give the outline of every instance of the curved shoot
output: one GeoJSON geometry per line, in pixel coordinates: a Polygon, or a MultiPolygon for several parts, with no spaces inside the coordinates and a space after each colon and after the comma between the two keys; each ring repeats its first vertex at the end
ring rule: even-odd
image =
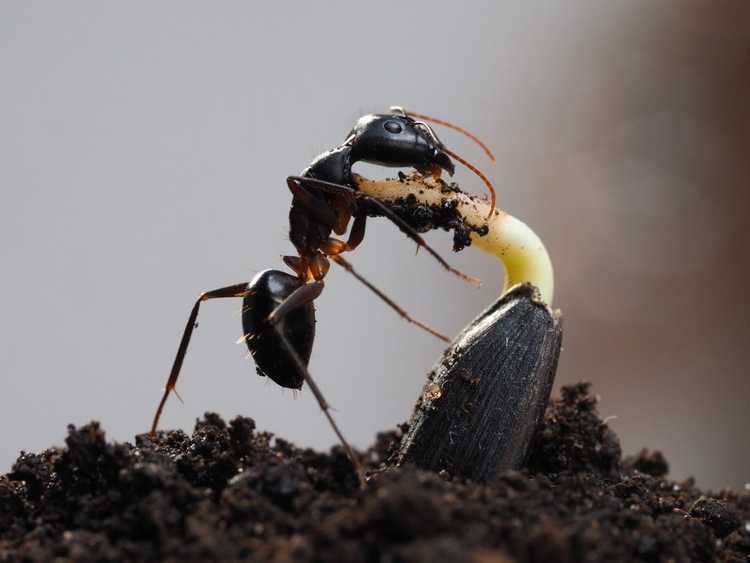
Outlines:
{"type": "Polygon", "coordinates": [[[393,179],[371,180],[355,174],[354,179],[359,191],[386,203],[394,204],[408,202],[428,207],[454,208],[457,215],[469,229],[472,244],[498,258],[505,272],[504,294],[509,288],[522,283],[531,283],[538,291],[540,300],[550,306],[554,295],[554,274],[551,260],[543,243],[533,230],[517,218],[499,209],[492,210],[488,202],[454,189],[447,189],[445,184],[432,178],[415,175],[393,179]]]}

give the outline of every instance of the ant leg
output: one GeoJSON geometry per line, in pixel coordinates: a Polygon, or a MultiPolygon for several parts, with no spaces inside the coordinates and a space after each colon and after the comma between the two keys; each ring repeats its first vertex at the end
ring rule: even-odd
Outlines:
{"type": "Polygon", "coordinates": [[[403,318],[408,322],[413,324],[419,327],[440,339],[446,342],[450,343],[451,339],[424,323],[412,317],[401,307],[361,275],[355,271],[351,264],[339,255],[332,255],[330,258],[345,269],[383,300],[403,318]]]}
{"type": "Polygon", "coordinates": [[[164,406],[169,395],[174,390],[187,350],[196,322],[201,303],[206,300],[220,298],[245,297],[248,292],[248,284],[246,282],[209,291],[202,293],[196,301],[192,309],[181,339],[175,359],[161,399],[154,417],[150,433],[152,437],[155,435],[164,406]]]}
{"type": "Polygon", "coordinates": [[[356,249],[364,239],[366,227],[367,215],[365,211],[359,208],[355,214],[355,215],[347,242],[347,246],[350,251],[356,249]]]}
{"type": "Polygon", "coordinates": [[[270,323],[274,324],[290,312],[298,307],[314,301],[322,292],[324,288],[324,284],[323,280],[315,280],[304,284],[295,290],[290,294],[270,313],[266,319],[270,323]]]}
{"type": "Polygon", "coordinates": [[[405,234],[414,241],[419,247],[423,247],[430,254],[448,271],[469,282],[478,286],[481,285],[481,281],[474,277],[468,275],[450,266],[447,261],[440,256],[436,251],[429,246],[416,230],[400,217],[396,214],[386,205],[377,199],[373,198],[369,196],[361,195],[358,201],[362,201],[376,208],[379,213],[393,223],[405,234]]]}
{"type": "Polygon", "coordinates": [[[281,342],[303,376],[330,425],[337,436],[355,470],[361,488],[364,488],[365,482],[364,470],[356,457],[351,447],[338,427],[330,412],[330,407],[319,388],[301,359],[283,333],[280,327],[274,323],[273,326],[281,342]]]}
{"type": "Polygon", "coordinates": [[[350,445],[343,435],[330,412],[330,406],[324,397],[305,364],[287,338],[278,322],[288,313],[298,307],[312,301],[318,297],[324,287],[324,282],[320,280],[308,283],[297,289],[272,311],[267,320],[273,327],[282,345],[286,350],[310,389],[353,466],[360,485],[363,489],[365,482],[364,472],[350,445]]]}
{"type": "Polygon", "coordinates": [[[341,253],[355,250],[364,239],[367,216],[363,209],[358,209],[354,217],[349,236],[346,242],[334,238],[330,238],[320,245],[320,249],[326,256],[333,256],[341,253]]]}

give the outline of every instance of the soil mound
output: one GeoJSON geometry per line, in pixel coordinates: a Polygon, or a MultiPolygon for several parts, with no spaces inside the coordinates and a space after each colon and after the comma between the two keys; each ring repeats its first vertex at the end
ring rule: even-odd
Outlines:
{"type": "Polygon", "coordinates": [[[388,459],[397,448],[403,429],[382,434],[363,456],[370,478],[368,489],[360,491],[345,455],[336,447],[328,454],[300,448],[255,428],[253,420],[240,416],[227,423],[216,414],[206,414],[190,436],[181,431],[161,432],[156,440],[138,435],[135,445],[110,443],[96,421],[80,428],[70,427],[65,448],[53,448],[38,454],[22,454],[8,474],[0,477],[0,561],[185,561],[471,562],[476,563],[606,561],[750,561],[750,495],[727,491],[711,494],[697,489],[691,479],[678,483],[666,479],[668,464],[660,453],[647,450],[623,460],[617,437],[597,415],[596,402],[585,383],[563,389],[561,397],[551,402],[533,447],[527,470],[505,473],[491,483],[478,484],[409,467],[388,469],[388,459]]]}

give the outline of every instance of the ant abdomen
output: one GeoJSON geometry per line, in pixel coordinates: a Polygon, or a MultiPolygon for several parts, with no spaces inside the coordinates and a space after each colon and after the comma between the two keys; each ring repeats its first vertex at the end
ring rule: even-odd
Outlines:
{"type": "MultiPolygon", "coordinates": [[[[243,298],[242,319],[245,341],[256,364],[256,368],[259,375],[268,377],[283,388],[301,389],[304,380],[303,376],[281,344],[278,334],[267,318],[275,308],[306,283],[297,277],[278,270],[268,269],[258,273],[248,285],[248,294],[243,298]]],[[[315,335],[315,309],[313,303],[309,302],[296,307],[275,321],[277,325],[305,365],[309,363],[315,335]]]]}

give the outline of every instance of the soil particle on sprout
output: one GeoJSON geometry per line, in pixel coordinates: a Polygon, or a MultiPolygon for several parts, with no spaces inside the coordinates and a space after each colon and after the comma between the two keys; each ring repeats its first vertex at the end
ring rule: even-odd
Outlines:
{"type": "MultiPolygon", "coordinates": [[[[471,245],[471,232],[477,233],[482,236],[487,234],[488,230],[486,226],[475,227],[467,223],[458,211],[458,199],[446,199],[439,204],[426,205],[419,202],[414,194],[409,193],[406,197],[396,199],[389,203],[389,208],[418,232],[422,233],[437,229],[448,231],[453,231],[453,250],[457,252],[471,245]]],[[[454,193],[463,193],[456,183],[450,183],[440,180],[441,192],[445,194],[454,193]]],[[[367,214],[375,217],[380,216],[378,209],[370,209],[367,214]]],[[[408,183],[408,177],[399,172],[399,181],[408,183]]]]}
{"type": "Polygon", "coordinates": [[[161,432],[154,441],[144,434],[132,444],[107,443],[104,432],[96,422],[77,428],[70,426],[65,447],[20,456],[10,472],[0,478],[0,561],[352,561],[420,562],[605,561],[748,561],[750,554],[750,495],[727,491],[708,493],[697,489],[692,480],[675,483],[665,477],[668,467],[661,453],[646,450],[623,461],[617,436],[599,417],[587,384],[564,388],[561,397],[550,404],[525,471],[505,473],[491,483],[479,484],[410,467],[390,468],[388,463],[406,428],[382,433],[362,456],[370,477],[367,489],[361,492],[346,457],[338,447],[325,454],[298,447],[257,429],[252,419],[239,417],[227,423],[216,414],[204,415],[190,436],[181,431],[161,432]]]}

